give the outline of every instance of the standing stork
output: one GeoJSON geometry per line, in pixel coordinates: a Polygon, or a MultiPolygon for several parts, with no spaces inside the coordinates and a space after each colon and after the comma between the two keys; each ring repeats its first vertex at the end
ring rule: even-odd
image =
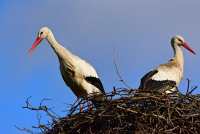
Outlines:
{"type": "Polygon", "coordinates": [[[79,98],[85,98],[89,97],[93,98],[91,100],[95,106],[96,107],[100,106],[100,103],[105,100],[104,96],[105,92],[102,84],[98,76],[96,70],[93,68],[94,67],[79,57],[73,54],[67,49],[63,47],[60,43],[58,43],[53,34],[51,30],[47,27],[44,27],[39,30],[38,35],[35,41],[32,46],[29,50],[29,52],[33,51],[41,42],[44,39],[46,39],[50,45],[52,47],[58,58],[60,63],[60,71],[63,79],[67,86],[70,87],[74,94],[79,98]]]}
{"type": "Polygon", "coordinates": [[[173,93],[177,91],[177,87],[183,77],[184,63],[184,58],[182,50],[182,46],[183,47],[190,51],[191,53],[196,54],[189,46],[185,41],[184,38],[178,35],[175,35],[171,40],[171,45],[173,49],[174,53],[174,57],[170,60],[169,59],[168,63],[159,65],[157,68],[151,71],[142,77],[141,82],[139,88],[139,90],[161,90],[162,93],[164,93],[168,94],[173,93]],[[168,87],[166,90],[165,88],[168,86],[168,87]],[[163,90],[164,87],[164,92],[163,90]]]}

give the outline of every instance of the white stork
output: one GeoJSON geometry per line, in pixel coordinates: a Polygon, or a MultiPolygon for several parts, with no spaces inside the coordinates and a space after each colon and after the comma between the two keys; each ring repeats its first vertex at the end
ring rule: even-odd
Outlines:
{"type": "Polygon", "coordinates": [[[142,77],[139,89],[148,90],[157,90],[161,89],[162,93],[164,93],[168,94],[173,93],[177,91],[177,88],[180,82],[183,77],[184,65],[184,58],[182,50],[182,46],[183,47],[190,51],[191,53],[196,54],[189,46],[185,41],[184,38],[178,35],[176,36],[174,36],[171,40],[171,45],[173,49],[174,53],[174,57],[170,60],[169,59],[168,63],[159,65],[157,68],[151,71],[142,77]],[[163,92],[162,88],[170,85],[172,85],[166,91],[166,88],[163,92]]]}
{"type": "Polygon", "coordinates": [[[74,94],[79,98],[83,98],[92,97],[91,101],[92,101],[95,106],[98,107],[103,100],[105,99],[103,95],[105,94],[105,92],[102,84],[99,78],[95,69],[88,63],[79,57],[71,53],[68,49],[64,48],[61,44],[57,42],[51,30],[47,27],[44,27],[39,30],[38,35],[35,41],[32,46],[29,50],[29,52],[33,51],[41,42],[45,38],[49,43],[51,47],[52,47],[58,58],[60,63],[60,71],[62,75],[63,80],[65,81],[66,85],[70,87],[74,94]]]}

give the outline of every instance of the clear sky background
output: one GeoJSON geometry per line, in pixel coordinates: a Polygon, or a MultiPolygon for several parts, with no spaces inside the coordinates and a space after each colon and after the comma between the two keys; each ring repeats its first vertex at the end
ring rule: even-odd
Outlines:
{"type": "Polygon", "coordinates": [[[47,104],[54,106],[54,110],[61,115],[65,115],[66,105],[71,103],[75,100],[75,96],[65,85],[60,75],[58,59],[45,40],[30,57],[27,52],[36,38],[36,34],[42,26],[47,26],[51,28],[56,38],[61,44],[92,64],[97,70],[107,91],[111,90],[113,86],[123,87],[118,78],[114,69],[113,60],[116,50],[117,56],[117,62],[119,65],[121,74],[130,86],[134,88],[138,86],[140,78],[147,72],[161,63],[166,63],[173,53],[170,44],[170,38],[176,34],[180,34],[190,43],[192,48],[197,52],[196,57],[184,49],[185,61],[185,67],[184,78],[180,86],[182,93],[186,88],[186,78],[192,79],[192,85],[199,85],[200,81],[200,58],[199,54],[200,46],[200,0],[170,0],[166,1],[156,0],[59,0],[19,0],[15,1],[7,0],[0,0],[0,58],[0,87],[1,91],[0,98],[0,120],[0,133],[13,134],[21,134],[13,125],[30,128],[33,125],[37,125],[36,113],[22,109],[27,97],[32,96],[32,102],[37,106],[42,98],[49,98],[53,99],[47,104]]]}

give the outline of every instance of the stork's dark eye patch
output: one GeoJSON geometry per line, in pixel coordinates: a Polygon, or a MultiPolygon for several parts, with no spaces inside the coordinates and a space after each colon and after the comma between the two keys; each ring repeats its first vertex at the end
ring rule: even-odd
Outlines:
{"type": "Polygon", "coordinates": [[[182,40],[178,38],[179,41],[182,42],[182,40]]]}
{"type": "Polygon", "coordinates": [[[44,34],[42,33],[44,32],[40,32],[40,35],[44,34]]]}

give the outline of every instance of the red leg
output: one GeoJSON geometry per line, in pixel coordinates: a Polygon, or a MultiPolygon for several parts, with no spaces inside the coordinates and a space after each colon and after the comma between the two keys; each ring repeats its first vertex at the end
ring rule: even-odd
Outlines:
{"type": "Polygon", "coordinates": [[[79,110],[80,113],[83,112],[83,108],[81,103],[79,107],[80,111],[79,110]]]}
{"type": "Polygon", "coordinates": [[[90,102],[90,101],[87,102],[88,106],[88,111],[91,112],[92,112],[93,108],[93,106],[90,102]]]}

